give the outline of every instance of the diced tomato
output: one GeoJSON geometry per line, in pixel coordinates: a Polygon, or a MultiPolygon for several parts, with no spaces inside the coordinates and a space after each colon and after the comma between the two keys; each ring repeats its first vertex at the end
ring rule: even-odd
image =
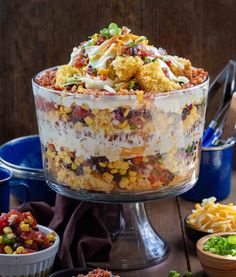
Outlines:
{"type": "Polygon", "coordinates": [[[171,62],[172,61],[168,60],[164,62],[168,65],[169,68],[171,66],[171,62]]]}
{"type": "Polygon", "coordinates": [[[142,50],[140,54],[141,57],[147,57],[151,54],[146,50],[142,50]]]}
{"type": "MultiPolygon", "coordinates": [[[[27,220],[32,228],[35,228],[37,225],[37,223],[35,219],[30,212],[26,212],[22,213],[22,214],[24,218],[25,219],[27,220]]],[[[54,145],[51,146],[53,146],[53,150],[55,149],[54,145]]]]}
{"type": "Polygon", "coordinates": [[[135,164],[137,164],[143,161],[143,157],[139,156],[137,158],[136,156],[133,160],[135,164]]]}
{"type": "Polygon", "coordinates": [[[107,79],[107,75],[105,74],[101,74],[100,79],[101,77],[101,80],[105,81],[107,79]]]}
{"type": "Polygon", "coordinates": [[[34,241],[37,245],[44,245],[46,249],[49,245],[49,241],[45,233],[38,231],[39,232],[35,232],[35,236],[34,241]]]}
{"type": "Polygon", "coordinates": [[[163,67],[162,70],[167,78],[169,77],[169,74],[167,69],[163,67]]]}
{"type": "Polygon", "coordinates": [[[156,175],[152,172],[148,178],[148,180],[149,180],[151,184],[155,183],[158,179],[157,175],[156,175]]]}
{"type": "Polygon", "coordinates": [[[79,56],[75,61],[73,65],[75,65],[73,66],[79,69],[84,65],[85,61],[83,57],[81,56],[79,56]]]}
{"type": "Polygon", "coordinates": [[[0,218],[0,230],[1,230],[8,225],[8,221],[5,219],[0,218]]]}
{"type": "Polygon", "coordinates": [[[4,253],[4,249],[5,245],[4,244],[0,244],[0,252],[1,254],[4,253]]]}

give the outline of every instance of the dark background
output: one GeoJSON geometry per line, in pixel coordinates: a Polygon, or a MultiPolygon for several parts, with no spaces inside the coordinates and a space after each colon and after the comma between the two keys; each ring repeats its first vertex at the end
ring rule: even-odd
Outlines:
{"type": "MultiPolygon", "coordinates": [[[[149,1],[139,0],[132,1],[128,0],[124,1],[106,0],[96,1],[88,0],[84,1],[72,0],[0,0],[0,91],[1,95],[0,106],[0,143],[19,136],[37,133],[37,127],[31,85],[31,78],[39,71],[55,65],[67,63],[73,47],[76,46],[90,35],[106,26],[111,22],[115,22],[120,25],[125,25],[132,29],[134,33],[146,35],[149,39],[150,43],[167,49],[169,53],[189,58],[195,66],[205,68],[213,79],[216,75],[230,59],[236,59],[236,37],[235,33],[236,17],[236,0],[153,0],[149,1]]],[[[208,119],[212,116],[220,102],[220,95],[209,103],[208,119]]]]}

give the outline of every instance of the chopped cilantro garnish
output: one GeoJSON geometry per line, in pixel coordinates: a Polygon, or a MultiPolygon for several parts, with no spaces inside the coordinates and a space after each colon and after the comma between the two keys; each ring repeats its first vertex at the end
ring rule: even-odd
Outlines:
{"type": "Polygon", "coordinates": [[[119,28],[117,24],[113,23],[112,23],[107,27],[109,28],[102,28],[104,29],[100,30],[100,34],[106,38],[108,39],[109,38],[113,36],[120,35],[121,35],[121,30],[122,32],[121,28],[119,28]]]}

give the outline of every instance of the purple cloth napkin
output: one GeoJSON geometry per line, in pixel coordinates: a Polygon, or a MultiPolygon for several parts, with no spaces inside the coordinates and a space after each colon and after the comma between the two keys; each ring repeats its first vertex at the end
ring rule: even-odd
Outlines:
{"type": "Polygon", "coordinates": [[[108,261],[111,249],[111,239],[108,229],[114,231],[119,227],[119,205],[113,205],[98,204],[80,201],[57,195],[56,200],[55,207],[51,207],[47,204],[43,202],[30,202],[20,211],[30,211],[39,224],[47,226],[56,231],[60,237],[61,241],[55,264],[56,269],[79,267],[85,267],[85,263],[88,261],[93,262],[104,261],[108,261]],[[107,226],[106,223],[110,223],[107,226]]]}

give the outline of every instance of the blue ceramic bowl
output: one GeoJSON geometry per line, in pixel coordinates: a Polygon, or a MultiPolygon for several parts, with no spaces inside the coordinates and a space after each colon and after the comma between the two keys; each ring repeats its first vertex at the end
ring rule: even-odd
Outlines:
{"type": "MultiPolygon", "coordinates": [[[[10,141],[4,144],[0,148],[0,163],[4,166],[12,170],[14,174],[14,179],[23,181],[30,187],[31,201],[43,201],[51,205],[53,205],[55,201],[55,192],[48,187],[46,183],[43,170],[41,148],[39,137],[38,135],[32,135],[18,138],[10,141]]],[[[25,198],[22,190],[15,188],[13,194],[19,201],[24,201],[25,198]]]]}

